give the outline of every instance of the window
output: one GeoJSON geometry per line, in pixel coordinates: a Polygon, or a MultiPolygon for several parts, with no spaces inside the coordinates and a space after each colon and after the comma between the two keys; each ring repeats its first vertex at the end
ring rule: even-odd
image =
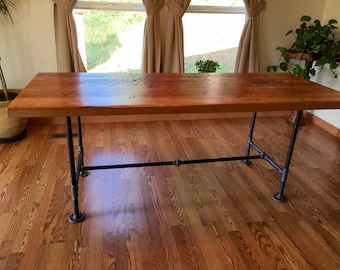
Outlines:
{"type": "MultiPolygon", "coordinates": [[[[79,0],[74,13],[78,31],[78,40],[81,54],[89,72],[123,72],[136,73],[140,72],[144,27],[146,16],[144,6],[141,0],[91,1],[85,1],[79,0]]],[[[185,63],[185,72],[196,72],[194,64],[197,59],[212,59],[219,62],[220,66],[219,72],[233,72],[236,53],[245,18],[245,11],[243,0],[192,0],[187,13],[183,16],[185,63]]]]}

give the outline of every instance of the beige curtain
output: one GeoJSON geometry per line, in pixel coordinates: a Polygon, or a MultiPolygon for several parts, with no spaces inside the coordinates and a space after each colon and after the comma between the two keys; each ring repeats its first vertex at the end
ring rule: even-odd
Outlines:
{"type": "Polygon", "coordinates": [[[86,72],[86,69],[82,61],[79,53],[75,21],[72,14],[72,10],[77,2],[77,0],[53,0],[55,4],[54,7],[55,36],[56,40],[58,72],[86,72]]]}
{"type": "Polygon", "coordinates": [[[149,73],[184,73],[184,52],[183,31],[182,18],[188,7],[191,0],[143,0],[147,14],[147,18],[145,24],[143,46],[142,68],[142,72],[149,73]]]}
{"type": "Polygon", "coordinates": [[[260,15],[261,11],[265,8],[266,2],[263,0],[244,0],[247,12],[246,21],[241,37],[236,58],[235,69],[235,73],[246,73],[257,72],[259,71],[258,56],[258,45],[259,39],[258,35],[259,33],[260,15]]]}

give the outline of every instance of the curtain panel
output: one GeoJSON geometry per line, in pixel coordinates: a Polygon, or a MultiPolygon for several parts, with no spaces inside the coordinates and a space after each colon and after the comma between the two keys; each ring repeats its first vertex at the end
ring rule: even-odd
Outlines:
{"type": "Polygon", "coordinates": [[[259,58],[258,52],[259,50],[259,32],[260,18],[260,14],[265,7],[266,3],[264,0],[244,0],[245,5],[247,13],[245,25],[242,32],[239,44],[236,58],[235,69],[235,73],[247,73],[258,72],[259,70],[258,58],[259,58]]]}
{"type": "Polygon", "coordinates": [[[191,0],[143,0],[147,15],[145,23],[143,45],[142,68],[142,72],[147,73],[184,73],[184,50],[183,31],[182,18],[186,11],[189,5],[191,0]]]}
{"type": "Polygon", "coordinates": [[[76,27],[74,19],[72,12],[78,0],[53,0],[55,5],[54,6],[54,14],[55,34],[57,54],[57,63],[59,72],[86,72],[86,69],[83,63],[78,49],[78,45],[76,27]]]}

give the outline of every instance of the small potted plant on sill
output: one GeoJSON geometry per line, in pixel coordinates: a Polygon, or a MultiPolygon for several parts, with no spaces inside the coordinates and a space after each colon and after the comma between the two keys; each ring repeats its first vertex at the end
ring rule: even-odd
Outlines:
{"type": "MultiPolygon", "coordinates": [[[[17,96],[17,92],[8,91],[0,62],[0,78],[2,89],[0,93],[0,142],[11,142],[19,140],[25,137],[27,132],[25,128],[27,120],[26,118],[8,118],[6,110],[11,101],[17,96]]],[[[13,23],[11,15],[8,8],[10,6],[14,8],[14,4],[9,0],[0,0],[0,15],[0,23],[4,23],[1,18],[8,19],[13,23]]]]}
{"type": "MultiPolygon", "coordinates": [[[[301,24],[295,31],[289,30],[285,35],[295,35],[295,39],[293,43],[290,47],[277,47],[277,49],[280,53],[280,57],[277,65],[268,66],[267,69],[268,72],[272,71],[276,72],[280,70],[290,72],[295,75],[309,80],[312,76],[316,75],[318,68],[320,72],[325,64],[329,64],[330,69],[333,73],[335,78],[339,75],[334,72],[339,67],[338,63],[340,60],[340,41],[337,41],[335,37],[335,33],[337,21],[334,19],[329,20],[327,24],[323,25],[317,20],[312,21],[311,17],[305,15],[301,17],[301,24]],[[295,63],[291,64],[291,59],[295,59],[295,63]]],[[[292,124],[295,123],[296,112],[293,112],[287,121],[287,122],[292,124]]],[[[303,119],[301,119],[300,125],[304,125],[303,119]]]]}
{"type": "Polygon", "coordinates": [[[209,73],[216,72],[217,69],[219,69],[219,65],[218,62],[211,60],[197,60],[195,63],[196,68],[198,72],[203,73],[209,73]]]}

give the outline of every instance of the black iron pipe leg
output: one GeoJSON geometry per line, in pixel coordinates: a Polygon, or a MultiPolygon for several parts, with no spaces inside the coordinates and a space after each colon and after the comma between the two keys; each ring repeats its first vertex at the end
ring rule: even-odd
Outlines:
{"type": "Polygon", "coordinates": [[[79,172],[79,176],[85,177],[88,176],[88,171],[87,171],[83,169],[84,163],[84,155],[82,137],[81,119],[78,115],[77,119],[77,123],[78,141],[78,162],[76,170],[79,172]]]}
{"type": "Polygon", "coordinates": [[[71,179],[71,193],[73,202],[74,212],[74,213],[70,215],[69,220],[70,222],[75,223],[83,221],[85,219],[85,215],[79,211],[78,198],[78,179],[75,166],[74,153],[73,147],[72,128],[72,124],[71,119],[70,117],[66,117],[66,129],[68,146],[69,160],[71,179]]]}
{"type": "MultiPolygon", "coordinates": [[[[257,113],[255,112],[253,112],[250,127],[249,132],[247,145],[246,152],[246,156],[249,156],[250,152],[251,144],[253,136],[254,129],[256,118],[257,113]]],[[[245,160],[241,160],[241,162],[247,165],[251,165],[253,163],[248,159],[243,159],[245,160]]]]}
{"type": "Polygon", "coordinates": [[[299,123],[302,116],[303,111],[297,111],[296,121],[295,121],[292,133],[288,150],[286,158],[285,165],[282,172],[281,181],[278,193],[274,194],[273,197],[276,200],[281,202],[285,202],[287,199],[283,194],[288,174],[289,170],[290,163],[293,152],[296,139],[299,126],[299,123]]]}

